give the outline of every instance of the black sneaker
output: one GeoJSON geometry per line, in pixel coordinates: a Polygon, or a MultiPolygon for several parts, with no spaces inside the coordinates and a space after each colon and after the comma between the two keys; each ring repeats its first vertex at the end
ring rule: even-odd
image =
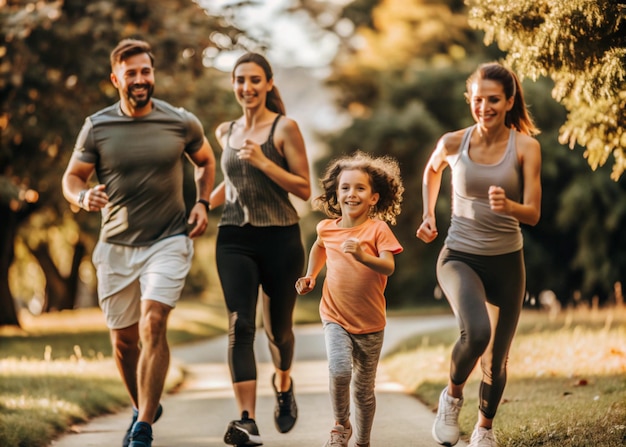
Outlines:
{"type": "Polygon", "coordinates": [[[275,426],[280,433],[286,433],[290,431],[296,423],[298,411],[293,390],[293,379],[291,380],[291,384],[289,390],[284,392],[279,392],[275,385],[275,373],[272,377],[272,384],[276,397],[277,402],[275,408],[274,416],[275,420],[275,426]]]}
{"type": "MultiPolygon", "coordinates": [[[[129,447],[130,443],[130,438],[132,429],[134,425],[138,418],[138,410],[134,407],[132,411],[133,412],[132,421],[127,430],[123,439],[122,447],[129,447]]],[[[163,410],[161,404],[159,404],[155,416],[153,423],[157,421],[161,417],[163,410]]]]}
{"type": "Polygon", "coordinates": [[[152,430],[150,425],[144,422],[135,423],[131,432],[130,439],[129,447],[152,447],[152,430]]]}
{"type": "Polygon", "coordinates": [[[263,445],[255,420],[249,418],[247,410],[242,412],[241,420],[234,420],[229,423],[227,430],[224,436],[224,440],[225,444],[243,447],[244,446],[259,446],[263,445]]]}

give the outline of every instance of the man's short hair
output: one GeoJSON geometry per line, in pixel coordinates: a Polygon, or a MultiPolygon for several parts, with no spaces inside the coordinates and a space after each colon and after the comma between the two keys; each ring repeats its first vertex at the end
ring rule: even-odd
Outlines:
{"type": "Polygon", "coordinates": [[[112,69],[118,64],[133,56],[145,53],[150,57],[151,64],[154,65],[154,57],[152,53],[151,46],[146,42],[142,40],[127,38],[120,41],[116,47],[112,51],[110,57],[111,67],[112,69]]]}

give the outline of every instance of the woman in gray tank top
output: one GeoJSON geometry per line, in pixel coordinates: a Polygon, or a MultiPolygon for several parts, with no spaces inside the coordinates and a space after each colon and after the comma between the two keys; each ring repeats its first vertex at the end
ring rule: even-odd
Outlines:
{"type": "Polygon", "coordinates": [[[297,123],[285,116],[285,109],[274,82],[271,67],[264,57],[256,53],[247,53],[237,60],[232,75],[233,91],[244,113],[237,120],[221,123],[215,133],[223,149],[221,163],[224,179],[211,196],[210,207],[224,204],[216,242],[216,259],[219,276],[229,314],[229,346],[228,357],[235,396],[241,417],[229,423],[223,440],[227,444],[238,446],[255,446],[263,444],[255,421],[257,377],[254,348],[257,301],[260,287],[262,291],[264,325],[274,366],[272,384],[276,398],[274,417],[276,429],[283,434],[290,431],[297,420],[297,409],[290,372],[294,352],[293,313],[296,297],[295,282],[303,273],[305,255],[301,239],[297,213],[290,201],[289,193],[306,201],[310,195],[309,167],[304,142],[297,123]]]}
{"type": "Polygon", "coordinates": [[[540,217],[541,191],[540,177],[541,161],[540,145],[533,136],[539,132],[527,110],[519,80],[513,72],[497,63],[488,63],[480,66],[468,79],[466,95],[476,124],[468,128],[448,133],[441,137],[426,166],[423,178],[423,221],[415,235],[428,244],[437,237],[435,206],[444,169],[449,165],[452,175],[452,212],[450,228],[437,263],[437,279],[459,323],[460,336],[453,348],[448,385],[442,392],[432,434],[439,444],[450,446],[457,444],[460,435],[458,417],[463,401],[463,387],[479,359],[483,377],[480,384],[478,420],[471,436],[470,447],[497,447],[492,425],[506,382],[506,365],[509,351],[521,311],[525,292],[525,271],[520,224],[535,225],[540,217]]]}

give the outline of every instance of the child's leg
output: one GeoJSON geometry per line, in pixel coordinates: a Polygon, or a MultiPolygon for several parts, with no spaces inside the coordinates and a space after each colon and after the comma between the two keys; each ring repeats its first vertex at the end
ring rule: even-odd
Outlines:
{"type": "Polygon", "coordinates": [[[357,445],[362,446],[368,446],[376,408],[375,385],[376,374],[384,337],[384,330],[373,334],[355,335],[352,336],[354,345],[353,354],[353,366],[354,380],[353,399],[355,403],[356,439],[357,445]]]}
{"type": "Polygon", "coordinates": [[[335,421],[347,428],[350,427],[349,416],[350,418],[350,385],[352,374],[352,352],[353,348],[351,335],[338,324],[325,322],[324,329],[329,371],[329,387],[331,400],[335,421]]]}

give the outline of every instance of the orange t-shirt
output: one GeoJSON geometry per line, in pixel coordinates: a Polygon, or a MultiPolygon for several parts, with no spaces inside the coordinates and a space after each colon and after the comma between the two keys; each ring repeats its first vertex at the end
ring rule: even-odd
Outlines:
{"type": "Polygon", "coordinates": [[[351,334],[364,334],[376,332],[384,329],[386,322],[386,303],[384,292],[387,282],[387,276],[378,273],[354,259],[352,255],[341,250],[341,245],[347,238],[358,238],[364,251],[377,257],[382,251],[388,251],[394,254],[400,253],[403,249],[386,222],[376,219],[369,219],[362,224],[351,228],[343,228],[339,226],[340,219],[326,219],[317,224],[317,234],[326,251],[326,277],[324,282],[320,307],[320,315],[323,320],[337,323],[351,334]]]}

